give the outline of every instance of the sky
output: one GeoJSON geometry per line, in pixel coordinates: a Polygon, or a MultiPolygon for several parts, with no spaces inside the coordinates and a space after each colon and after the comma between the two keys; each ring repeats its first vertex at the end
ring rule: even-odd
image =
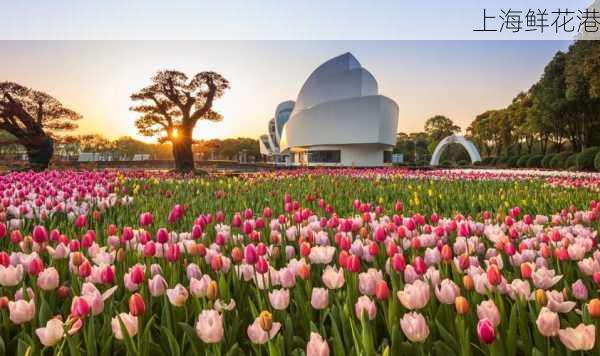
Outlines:
{"type": "Polygon", "coordinates": [[[570,42],[564,41],[0,41],[0,81],[13,81],[48,93],[85,117],[79,123],[79,133],[100,133],[110,138],[128,135],[139,138],[134,125],[137,114],[128,109],[133,105],[129,98],[132,93],[150,83],[150,77],[159,69],[178,69],[191,76],[197,72],[211,70],[220,73],[230,81],[232,87],[214,106],[225,117],[221,123],[199,122],[193,135],[198,139],[241,137],[257,137],[264,133],[278,103],[287,100],[295,100],[300,87],[312,71],[324,61],[349,51],[377,78],[380,93],[394,99],[399,107],[399,131],[406,132],[422,131],[426,119],[437,114],[447,115],[465,130],[478,113],[491,109],[505,107],[519,91],[527,90],[541,75],[545,65],[558,50],[566,50],[570,42]]]}
{"type": "Polygon", "coordinates": [[[310,40],[401,39],[405,40],[440,39],[571,39],[573,34],[548,31],[542,32],[473,32],[483,23],[483,9],[490,16],[497,17],[490,20],[490,25],[499,27],[502,10],[522,11],[523,18],[529,10],[548,10],[548,18],[552,23],[552,12],[560,9],[574,11],[587,8],[594,0],[432,0],[425,1],[381,0],[186,0],[103,0],[99,1],[65,0],[40,1],[36,0],[7,1],[0,12],[0,39],[11,39],[199,39],[310,40]]]}

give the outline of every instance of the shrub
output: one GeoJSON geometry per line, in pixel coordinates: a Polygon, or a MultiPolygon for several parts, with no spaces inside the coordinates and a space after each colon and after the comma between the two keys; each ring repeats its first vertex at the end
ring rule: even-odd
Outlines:
{"type": "Polygon", "coordinates": [[[565,161],[566,161],[568,157],[572,155],[572,152],[564,151],[557,154],[551,159],[550,164],[550,168],[555,169],[561,169],[565,168],[565,161]]]}
{"type": "Polygon", "coordinates": [[[529,159],[532,156],[528,155],[524,155],[519,158],[518,159],[516,165],[519,168],[525,168],[529,159]]]}
{"type": "Polygon", "coordinates": [[[599,151],[596,155],[594,163],[595,167],[596,170],[600,172],[600,153],[599,151]]]}
{"type": "Polygon", "coordinates": [[[596,156],[600,151],[600,147],[590,147],[585,149],[580,153],[578,154],[576,164],[576,168],[579,170],[594,170],[594,160],[596,156]]]}
{"type": "Polygon", "coordinates": [[[540,154],[533,154],[535,155],[531,155],[527,161],[526,166],[526,167],[531,168],[541,168],[542,165],[541,164],[543,157],[544,159],[544,155],[540,154]]]}
{"type": "Polygon", "coordinates": [[[512,156],[507,159],[506,164],[510,167],[517,167],[517,161],[519,160],[519,156],[512,156]]]}
{"type": "Polygon", "coordinates": [[[491,156],[489,156],[482,159],[481,164],[482,165],[486,166],[493,165],[495,161],[495,157],[491,156]]]}
{"type": "Polygon", "coordinates": [[[573,169],[577,167],[577,159],[579,155],[579,153],[573,153],[575,154],[571,154],[565,161],[564,166],[563,168],[568,169],[573,169]]]}
{"type": "Polygon", "coordinates": [[[458,166],[468,166],[472,163],[469,161],[463,160],[459,160],[457,163],[458,166]]]}
{"type": "Polygon", "coordinates": [[[445,160],[440,163],[440,165],[443,167],[450,167],[452,166],[452,162],[448,160],[445,160]]]}
{"type": "Polygon", "coordinates": [[[544,156],[541,162],[541,167],[546,168],[551,168],[550,164],[552,159],[556,156],[556,153],[549,153],[544,156]]]}
{"type": "Polygon", "coordinates": [[[506,165],[508,163],[509,157],[510,156],[501,156],[496,159],[495,165],[506,165]]]}

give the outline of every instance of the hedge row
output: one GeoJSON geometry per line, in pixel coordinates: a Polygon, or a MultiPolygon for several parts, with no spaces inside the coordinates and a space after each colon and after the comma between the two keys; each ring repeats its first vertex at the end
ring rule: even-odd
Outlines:
{"type": "Polygon", "coordinates": [[[591,171],[595,170],[600,171],[600,147],[591,147],[579,152],[565,152],[542,154],[528,154],[522,155],[494,157],[486,157],[477,165],[486,166],[506,166],[516,168],[535,168],[558,169],[564,169],[584,171],[591,171]]]}

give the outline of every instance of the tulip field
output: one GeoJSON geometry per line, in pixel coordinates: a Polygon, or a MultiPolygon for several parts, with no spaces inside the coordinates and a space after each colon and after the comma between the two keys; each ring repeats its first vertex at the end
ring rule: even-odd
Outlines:
{"type": "Polygon", "coordinates": [[[324,356],[329,355],[600,355],[600,251],[598,244],[600,205],[600,174],[491,170],[447,170],[415,171],[392,168],[373,169],[301,169],[228,176],[184,176],[160,171],[79,171],[16,172],[0,175],[0,355],[272,355],[324,356]]]}

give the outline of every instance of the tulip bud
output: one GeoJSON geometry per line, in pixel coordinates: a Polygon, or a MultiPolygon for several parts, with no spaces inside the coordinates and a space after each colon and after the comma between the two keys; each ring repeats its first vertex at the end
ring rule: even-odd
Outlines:
{"type": "Polygon", "coordinates": [[[78,267],[78,272],[80,277],[85,278],[86,278],[90,275],[92,271],[90,263],[86,260],[78,267]]]}
{"type": "Polygon", "coordinates": [[[0,310],[3,310],[8,307],[8,305],[10,301],[7,296],[4,296],[0,297],[0,310]]]}
{"type": "Polygon", "coordinates": [[[306,280],[310,277],[310,269],[307,265],[303,264],[298,268],[298,275],[299,275],[301,279],[306,280]]]}
{"type": "Polygon", "coordinates": [[[384,300],[388,299],[390,293],[389,288],[385,280],[379,280],[376,285],[375,294],[375,295],[378,300],[384,300]]]}
{"type": "Polygon", "coordinates": [[[262,311],[259,316],[259,320],[261,328],[266,332],[268,332],[271,330],[273,323],[272,315],[270,312],[266,311],[262,311]]]}
{"type": "Polygon", "coordinates": [[[479,320],[477,327],[477,333],[479,338],[482,342],[486,344],[491,344],[495,342],[496,336],[496,331],[491,321],[486,318],[479,320]]]}
{"type": "Polygon", "coordinates": [[[58,296],[62,299],[65,299],[69,297],[71,291],[69,287],[65,286],[60,286],[57,291],[58,296]]]}
{"type": "Polygon", "coordinates": [[[456,310],[459,315],[465,315],[467,314],[469,310],[469,306],[468,302],[466,298],[462,296],[457,296],[455,300],[455,306],[456,310]]]}
{"type": "Polygon", "coordinates": [[[468,291],[471,291],[474,287],[474,283],[473,278],[469,275],[464,275],[462,280],[464,288],[468,291]]]}
{"type": "Polygon", "coordinates": [[[145,302],[143,298],[139,293],[132,294],[129,300],[129,310],[131,315],[136,316],[142,315],[145,313],[146,307],[145,302]]]}
{"type": "Polygon", "coordinates": [[[488,281],[492,286],[496,286],[500,284],[502,280],[501,274],[499,269],[497,265],[493,264],[488,267],[487,273],[487,277],[488,281]]]}
{"type": "Polygon", "coordinates": [[[82,297],[75,297],[72,302],[71,309],[71,313],[73,316],[80,317],[84,317],[88,315],[90,311],[90,307],[87,301],[82,297]]]}
{"type": "Polygon", "coordinates": [[[452,260],[453,254],[451,247],[447,244],[446,244],[442,246],[441,253],[441,257],[444,262],[449,262],[452,260]]]}
{"type": "Polygon", "coordinates": [[[535,299],[538,305],[542,306],[546,306],[547,302],[547,297],[545,291],[541,289],[537,289],[535,292],[535,299]]]}
{"type": "Polygon", "coordinates": [[[213,301],[217,299],[218,295],[218,285],[216,281],[212,280],[208,285],[207,290],[207,297],[208,299],[213,301]]]}
{"type": "Polygon", "coordinates": [[[532,269],[529,263],[522,263],[520,266],[521,274],[522,278],[526,279],[530,279],[532,274],[532,269]]]}
{"type": "Polygon", "coordinates": [[[599,298],[595,298],[591,300],[590,301],[587,306],[589,315],[593,318],[596,319],[600,319],[600,300],[599,298]]]}
{"type": "Polygon", "coordinates": [[[239,263],[242,261],[243,257],[243,253],[240,248],[236,246],[236,247],[233,248],[231,252],[231,257],[234,263],[239,263]]]}
{"type": "Polygon", "coordinates": [[[44,266],[43,261],[39,258],[34,258],[29,262],[28,269],[28,273],[33,276],[37,276],[38,274],[44,270],[44,266]]]}

